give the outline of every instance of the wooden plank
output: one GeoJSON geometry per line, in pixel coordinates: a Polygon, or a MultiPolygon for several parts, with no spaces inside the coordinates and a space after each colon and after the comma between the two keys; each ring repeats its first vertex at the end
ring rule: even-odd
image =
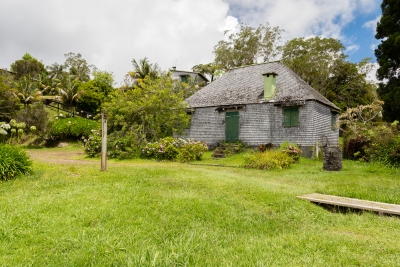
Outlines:
{"type": "Polygon", "coordinates": [[[383,214],[391,214],[400,215],[400,205],[384,203],[382,202],[378,202],[356,199],[352,198],[340,197],[331,195],[327,195],[316,193],[312,193],[314,194],[309,194],[297,197],[299,198],[308,200],[312,202],[332,205],[364,210],[374,211],[383,214]]]}

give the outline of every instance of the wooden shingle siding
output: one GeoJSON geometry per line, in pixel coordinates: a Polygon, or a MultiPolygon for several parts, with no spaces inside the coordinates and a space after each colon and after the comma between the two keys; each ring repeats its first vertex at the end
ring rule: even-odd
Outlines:
{"type": "Polygon", "coordinates": [[[333,128],[332,130],[331,120],[331,116],[332,116],[330,108],[317,102],[313,102],[314,106],[314,123],[313,128],[314,126],[315,132],[314,137],[315,143],[318,142],[324,144],[322,145],[338,146],[339,140],[339,129],[333,128]]]}
{"type": "Polygon", "coordinates": [[[204,141],[210,146],[216,145],[216,144],[225,140],[225,129],[224,127],[225,113],[216,111],[214,106],[207,108],[198,108],[192,115],[190,127],[187,131],[187,138],[204,141]]]}

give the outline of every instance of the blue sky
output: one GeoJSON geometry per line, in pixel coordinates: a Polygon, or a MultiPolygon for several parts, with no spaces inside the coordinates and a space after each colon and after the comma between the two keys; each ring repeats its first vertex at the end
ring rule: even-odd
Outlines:
{"type": "Polygon", "coordinates": [[[382,0],[201,0],[113,0],[71,0],[65,1],[43,0],[15,0],[3,1],[0,10],[0,33],[2,37],[0,44],[0,68],[9,68],[11,63],[19,59],[27,52],[43,62],[46,66],[55,63],[62,64],[65,60],[64,54],[71,52],[81,54],[83,58],[101,70],[113,72],[117,85],[123,84],[124,75],[132,70],[132,58],[137,60],[147,57],[151,63],[157,63],[164,71],[174,66],[182,70],[190,70],[194,65],[212,62],[214,58],[213,51],[215,44],[224,38],[223,32],[228,29],[232,29],[239,23],[245,23],[255,27],[268,21],[271,26],[278,26],[286,31],[282,36],[285,41],[299,37],[323,36],[337,38],[348,48],[349,60],[357,62],[366,57],[374,57],[372,46],[380,43],[374,39],[376,20],[381,14],[380,5],[382,0]]]}

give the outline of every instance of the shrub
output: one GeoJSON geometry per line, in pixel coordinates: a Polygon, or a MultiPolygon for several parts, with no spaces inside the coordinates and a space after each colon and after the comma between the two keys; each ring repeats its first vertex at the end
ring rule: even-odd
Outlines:
{"type": "Polygon", "coordinates": [[[96,130],[92,130],[90,135],[87,138],[83,136],[82,138],[84,142],[84,150],[87,155],[91,157],[95,157],[100,155],[101,151],[101,135],[100,131],[96,130]]]}
{"type": "Polygon", "coordinates": [[[302,153],[302,152],[298,146],[295,144],[287,142],[289,141],[284,141],[286,142],[282,143],[279,149],[284,153],[285,153],[290,156],[293,160],[294,162],[298,162],[302,153]]]}
{"type": "MultiPolygon", "coordinates": [[[[132,133],[115,132],[107,136],[107,152],[110,158],[115,158],[122,159],[139,157],[140,153],[140,150],[136,136],[132,133]]],[[[100,155],[101,151],[101,131],[96,130],[92,130],[92,134],[88,138],[82,137],[84,144],[84,150],[87,155],[91,157],[95,157],[100,155]]]]}
{"type": "Polygon", "coordinates": [[[244,166],[246,168],[252,168],[264,170],[281,169],[285,169],[290,167],[292,163],[295,163],[295,161],[289,153],[283,152],[280,150],[267,150],[263,152],[255,152],[246,156],[244,166]]]}
{"type": "Polygon", "coordinates": [[[92,133],[91,131],[99,128],[100,124],[95,121],[83,118],[77,117],[58,119],[53,122],[51,126],[50,133],[51,137],[55,139],[64,140],[72,138],[80,138],[83,136],[88,136],[92,133]]]}
{"type": "Polygon", "coordinates": [[[176,139],[172,137],[167,137],[153,143],[146,143],[142,150],[142,155],[148,158],[152,158],[160,160],[172,160],[176,159],[182,162],[186,162],[194,160],[201,160],[202,153],[208,150],[207,146],[204,142],[196,141],[198,142],[193,141],[180,139],[176,139]]]}
{"type": "Polygon", "coordinates": [[[184,145],[180,148],[179,153],[177,156],[177,160],[181,162],[187,162],[197,160],[201,160],[201,158],[204,152],[208,151],[208,145],[203,142],[198,141],[196,142],[191,141],[184,143],[184,145]]]}
{"type": "Polygon", "coordinates": [[[369,130],[366,134],[368,139],[368,143],[363,147],[366,159],[368,160],[380,162],[388,166],[400,167],[400,136],[397,129],[396,124],[390,126],[388,125],[380,125],[369,130]]]}
{"type": "Polygon", "coordinates": [[[25,123],[27,127],[26,129],[30,129],[33,126],[37,127],[36,128],[36,132],[39,136],[39,134],[43,135],[47,133],[49,121],[48,114],[45,109],[43,104],[41,103],[37,103],[35,104],[29,105],[24,109],[20,110],[16,115],[15,117],[16,121],[23,122],[25,123]]]}
{"type": "Polygon", "coordinates": [[[2,144],[0,144],[0,180],[6,181],[14,178],[20,175],[31,173],[31,162],[29,157],[25,151],[19,147],[2,144]]]}

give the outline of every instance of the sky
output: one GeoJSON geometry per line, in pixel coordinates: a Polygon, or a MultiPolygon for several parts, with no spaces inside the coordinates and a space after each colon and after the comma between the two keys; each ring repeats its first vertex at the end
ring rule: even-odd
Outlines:
{"type": "Polygon", "coordinates": [[[375,62],[374,49],[381,42],[374,38],[376,25],[381,15],[380,5],[382,0],[221,0],[117,0],[110,1],[100,0],[15,0],[9,1],[1,0],[0,15],[0,67],[9,69],[11,64],[27,53],[41,61],[47,66],[56,63],[61,64],[65,62],[65,53],[80,53],[88,63],[96,66],[99,70],[112,72],[117,86],[122,85],[124,75],[133,70],[132,59],[140,60],[146,56],[151,63],[157,63],[162,70],[167,70],[174,66],[179,70],[190,70],[194,65],[208,63],[214,60],[213,50],[218,41],[223,40],[225,30],[234,29],[240,22],[254,27],[267,22],[272,26],[278,26],[285,31],[281,37],[285,42],[294,38],[319,36],[339,39],[344,45],[350,61],[357,62],[369,56],[375,62]]]}

